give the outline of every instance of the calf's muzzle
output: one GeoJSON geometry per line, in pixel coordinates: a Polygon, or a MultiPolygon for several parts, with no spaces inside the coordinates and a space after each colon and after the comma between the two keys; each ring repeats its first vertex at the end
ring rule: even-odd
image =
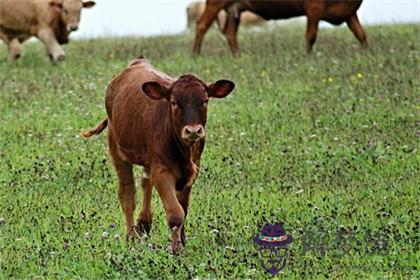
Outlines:
{"type": "Polygon", "coordinates": [[[205,136],[205,131],[203,126],[201,125],[186,125],[182,130],[182,135],[181,135],[184,140],[190,142],[195,142],[199,140],[199,139],[203,139],[205,136]]]}

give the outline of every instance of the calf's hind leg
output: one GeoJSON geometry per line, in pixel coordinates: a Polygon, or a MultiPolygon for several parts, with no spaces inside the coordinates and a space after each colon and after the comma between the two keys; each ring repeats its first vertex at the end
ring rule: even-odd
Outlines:
{"type": "Polygon", "coordinates": [[[145,233],[149,234],[151,229],[152,223],[152,213],[151,209],[152,189],[153,186],[150,180],[149,175],[150,177],[149,172],[146,171],[148,170],[143,170],[143,176],[142,174],[141,184],[143,192],[143,201],[139,215],[137,228],[139,233],[145,233]]]}
{"type": "Polygon", "coordinates": [[[111,130],[108,135],[109,139],[109,145],[110,151],[117,174],[119,186],[118,191],[118,195],[121,207],[125,215],[126,224],[126,228],[127,238],[131,237],[135,238],[139,237],[135,227],[134,220],[134,211],[136,206],[135,199],[135,185],[133,173],[133,165],[128,162],[123,160],[119,155],[116,149],[116,145],[112,142],[112,135],[111,130]]]}
{"type": "Polygon", "coordinates": [[[184,211],[185,216],[184,219],[184,223],[183,223],[180,235],[181,235],[181,241],[184,246],[185,244],[186,239],[185,230],[185,222],[188,211],[189,201],[191,189],[191,187],[187,186],[181,191],[177,192],[177,198],[184,211]]]}
{"type": "Polygon", "coordinates": [[[114,163],[118,176],[119,185],[118,194],[120,204],[125,215],[126,225],[126,229],[127,237],[138,237],[134,222],[134,211],[136,206],[135,199],[135,186],[133,172],[133,167],[131,163],[125,162],[116,162],[114,159],[114,163]]]}
{"type": "Polygon", "coordinates": [[[363,47],[367,47],[367,37],[365,32],[358,18],[357,14],[352,15],[350,18],[347,22],[347,24],[350,29],[355,36],[363,47]]]}

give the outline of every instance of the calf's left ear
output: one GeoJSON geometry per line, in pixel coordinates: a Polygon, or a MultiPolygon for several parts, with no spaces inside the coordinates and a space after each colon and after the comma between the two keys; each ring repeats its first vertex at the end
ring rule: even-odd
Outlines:
{"type": "Polygon", "coordinates": [[[92,8],[96,3],[93,1],[85,1],[87,2],[83,2],[83,8],[92,8]]]}
{"type": "Polygon", "coordinates": [[[149,97],[155,100],[158,100],[164,98],[168,99],[168,92],[167,88],[163,86],[157,82],[151,81],[153,82],[147,82],[143,84],[142,85],[142,89],[145,94],[149,97]]]}
{"type": "Polygon", "coordinates": [[[235,85],[232,81],[226,80],[220,80],[208,86],[208,96],[210,97],[219,98],[223,98],[225,97],[234,89],[235,85]]]}

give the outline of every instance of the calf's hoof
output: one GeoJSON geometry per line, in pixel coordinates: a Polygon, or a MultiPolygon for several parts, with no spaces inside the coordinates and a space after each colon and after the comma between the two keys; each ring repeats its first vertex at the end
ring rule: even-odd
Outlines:
{"type": "Polygon", "coordinates": [[[138,222],[137,226],[136,226],[138,234],[142,235],[146,234],[149,235],[151,230],[152,225],[152,221],[150,221],[139,219],[138,222]]]}
{"type": "Polygon", "coordinates": [[[184,225],[181,231],[181,234],[180,234],[182,245],[185,246],[186,242],[188,239],[188,238],[185,233],[184,230],[184,225]]]}
{"type": "Polygon", "coordinates": [[[183,248],[182,242],[180,241],[175,241],[175,242],[173,241],[171,245],[171,250],[173,254],[178,255],[182,252],[183,248]]]}
{"type": "Polygon", "coordinates": [[[183,243],[181,235],[182,229],[183,228],[182,225],[180,226],[174,226],[171,228],[172,238],[171,249],[173,254],[177,255],[180,254],[183,249],[183,243]]]}
{"type": "Polygon", "coordinates": [[[131,231],[127,232],[126,237],[126,241],[142,241],[141,237],[138,232],[137,229],[137,227],[133,225],[130,230],[131,231]]]}

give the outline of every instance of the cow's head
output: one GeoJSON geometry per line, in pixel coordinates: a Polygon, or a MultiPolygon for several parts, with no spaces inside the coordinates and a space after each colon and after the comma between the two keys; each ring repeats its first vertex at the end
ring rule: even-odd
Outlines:
{"type": "Polygon", "coordinates": [[[207,105],[210,98],[222,98],[228,95],[234,88],[234,82],[227,80],[220,80],[212,84],[207,85],[194,75],[187,74],[182,76],[169,87],[167,87],[157,82],[147,82],[142,85],[143,92],[149,97],[156,100],[165,99],[170,109],[171,122],[177,136],[187,145],[191,145],[195,143],[199,140],[205,138],[205,126],[207,118],[207,105]]]}
{"type": "Polygon", "coordinates": [[[64,23],[68,32],[76,31],[78,29],[80,21],[80,17],[82,8],[90,8],[95,5],[95,1],[87,1],[83,2],[82,0],[49,0],[50,7],[59,11],[61,15],[62,20],[64,23]]]}

